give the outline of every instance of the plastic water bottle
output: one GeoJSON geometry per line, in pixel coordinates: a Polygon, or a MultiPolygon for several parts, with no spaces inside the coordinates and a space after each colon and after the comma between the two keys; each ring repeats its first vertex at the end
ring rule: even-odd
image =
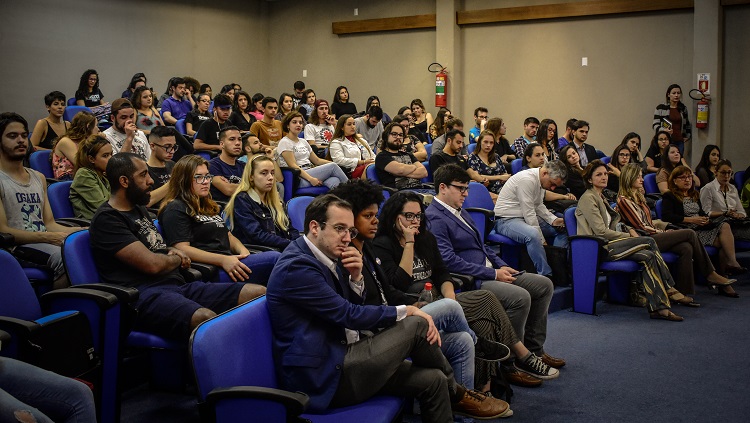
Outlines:
{"type": "Polygon", "coordinates": [[[421,292],[419,296],[418,302],[423,304],[427,304],[433,302],[434,298],[432,290],[432,283],[428,282],[424,284],[424,288],[421,292]]]}

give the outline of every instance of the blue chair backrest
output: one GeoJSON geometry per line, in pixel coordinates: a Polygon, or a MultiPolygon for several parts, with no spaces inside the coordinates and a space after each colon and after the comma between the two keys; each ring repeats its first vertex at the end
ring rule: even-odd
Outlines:
{"type": "Polygon", "coordinates": [[[83,106],[74,105],[72,106],[67,106],[64,112],[63,118],[67,121],[72,122],[73,119],[75,115],[82,111],[92,112],[90,108],[83,106]]]}
{"type": "Polygon", "coordinates": [[[76,105],[76,101],[75,97],[70,97],[67,102],[67,106],[74,106],[76,105]]]}
{"type": "Polygon", "coordinates": [[[291,223],[294,228],[301,232],[304,232],[304,220],[306,208],[312,201],[315,197],[305,196],[291,198],[287,204],[288,213],[291,223]]]}
{"type": "Polygon", "coordinates": [[[190,350],[200,398],[204,399],[214,388],[237,386],[256,386],[276,388],[277,384],[272,349],[272,330],[265,295],[253,301],[237,307],[199,325],[193,333],[190,342],[190,350]],[[225,358],[232,357],[231,361],[225,358]]]}
{"type": "Polygon", "coordinates": [[[208,161],[209,161],[212,159],[211,154],[205,151],[195,151],[195,154],[203,158],[208,161]]]}
{"type": "Polygon", "coordinates": [[[2,295],[0,295],[0,316],[11,317],[24,320],[32,321],[42,317],[41,308],[35,293],[20,264],[11,254],[4,250],[0,250],[0,270],[1,268],[4,276],[0,280],[0,290],[2,290],[2,295]]]}
{"type": "Polygon", "coordinates": [[[77,285],[91,283],[100,283],[99,275],[90,246],[90,235],[88,230],[81,231],[75,232],[66,237],[62,247],[62,256],[64,265],[71,285],[77,285]]]}
{"type": "Polygon", "coordinates": [[[175,124],[176,129],[180,134],[187,135],[186,124],[185,119],[179,119],[175,124]]]}
{"type": "Polygon", "coordinates": [[[567,230],[568,236],[573,236],[577,235],[577,222],[576,218],[575,213],[577,207],[573,206],[565,210],[564,217],[564,221],[567,230]]]}
{"type": "Polygon", "coordinates": [[[742,188],[743,184],[742,184],[745,172],[746,171],[737,171],[734,176],[734,179],[733,179],[735,187],[741,192],[742,188]]]}
{"type": "Polygon", "coordinates": [[[469,185],[468,195],[465,200],[463,206],[465,208],[473,207],[476,208],[481,208],[489,210],[494,210],[494,203],[488,190],[483,184],[476,182],[470,182],[469,185]]]}
{"type": "Polygon", "coordinates": [[[662,200],[660,199],[656,201],[655,206],[655,211],[657,219],[661,219],[662,215],[662,200]]]}
{"type": "Polygon", "coordinates": [[[472,154],[475,150],[477,146],[477,144],[475,143],[470,143],[467,147],[468,154],[472,154]]]}
{"type": "Polygon", "coordinates": [[[427,159],[429,159],[431,155],[432,149],[432,143],[428,143],[430,144],[425,144],[424,146],[427,153],[427,159]]]}
{"type": "Polygon", "coordinates": [[[519,159],[514,159],[511,163],[511,174],[515,174],[522,170],[523,164],[523,159],[521,158],[517,158],[519,159]]]}
{"type": "Polygon", "coordinates": [[[597,149],[596,152],[598,156],[599,159],[600,157],[600,159],[606,156],[606,154],[602,151],[597,149]]]}
{"type": "Polygon", "coordinates": [[[376,168],[375,166],[368,166],[366,169],[366,178],[371,181],[378,184],[382,184],[379,179],[377,175],[376,168]]]}
{"type": "Polygon", "coordinates": [[[602,158],[601,159],[604,164],[609,164],[611,162],[611,158],[610,156],[606,156],[602,158]]]}
{"type": "Polygon", "coordinates": [[[644,188],[646,193],[649,194],[655,193],[659,193],[658,186],[656,182],[656,174],[651,173],[644,176],[644,188]]]}
{"type": "Polygon", "coordinates": [[[31,168],[38,171],[43,174],[47,178],[54,178],[50,159],[52,152],[51,150],[39,150],[32,153],[29,159],[29,163],[31,168]]]}
{"type": "Polygon", "coordinates": [[[75,217],[71,202],[70,203],[69,195],[72,181],[62,181],[50,185],[48,189],[48,198],[54,219],[69,218],[75,217]]]}

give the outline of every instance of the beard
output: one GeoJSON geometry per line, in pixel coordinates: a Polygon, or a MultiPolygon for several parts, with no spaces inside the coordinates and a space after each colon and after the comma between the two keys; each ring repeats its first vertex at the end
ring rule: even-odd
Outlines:
{"type": "Polygon", "coordinates": [[[22,146],[16,143],[13,147],[9,147],[2,143],[2,151],[3,155],[9,160],[14,162],[21,161],[26,157],[28,151],[29,141],[26,141],[26,149],[20,147],[22,146]]]}
{"type": "Polygon", "coordinates": [[[126,197],[132,204],[137,205],[146,205],[150,202],[151,196],[150,189],[146,190],[143,190],[135,185],[135,182],[129,178],[129,184],[126,190],[126,197]]]}
{"type": "Polygon", "coordinates": [[[387,144],[387,148],[391,150],[398,150],[401,148],[401,144],[399,143],[393,143],[389,141],[387,141],[386,144],[387,144]]]}

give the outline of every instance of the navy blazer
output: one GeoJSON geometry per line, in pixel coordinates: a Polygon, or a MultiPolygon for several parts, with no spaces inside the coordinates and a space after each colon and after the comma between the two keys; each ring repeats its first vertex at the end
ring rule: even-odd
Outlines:
{"type": "Polygon", "coordinates": [[[388,306],[365,306],[353,304],[346,299],[352,297],[361,304],[361,299],[350,291],[347,272],[343,271],[346,279],[339,284],[330,270],[314,256],[304,239],[300,237],[291,243],[280,256],[270,276],[266,295],[273,333],[273,351],[279,385],[285,390],[305,392],[310,398],[310,411],[321,411],[327,409],[337,389],[347,347],[345,328],[357,330],[371,330],[393,325],[396,321],[396,308],[388,306]]]}
{"type": "Polygon", "coordinates": [[[452,213],[436,201],[433,201],[426,210],[426,214],[429,224],[429,229],[436,238],[441,255],[446,265],[451,272],[469,275],[481,280],[495,280],[496,272],[491,268],[485,266],[485,259],[489,259],[495,269],[508,265],[482,242],[474,222],[466,210],[461,210],[461,216],[472,228],[462,222],[452,213]]]}

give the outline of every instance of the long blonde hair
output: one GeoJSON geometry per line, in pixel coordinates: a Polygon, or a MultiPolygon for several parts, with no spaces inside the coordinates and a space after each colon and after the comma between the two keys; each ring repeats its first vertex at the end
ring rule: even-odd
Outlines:
{"type": "Polygon", "coordinates": [[[635,201],[640,204],[645,203],[645,198],[642,191],[633,188],[633,185],[637,178],[641,176],[642,170],[638,164],[634,163],[629,163],[622,167],[620,177],[619,195],[635,201]]]}
{"type": "Polygon", "coordinates": [[[192,187],[195,170],[200,166],[204,164],[208,170],[208,161],[201,157],[196,155],[186,155],[179,160],[175,165],[172,172],[168,186],[169,187],[158,212],[159,218],[167,205],[173,200],[178,199],[182,201],[187,205],[188,211],[190,216],[202,215],[211,216],[217,215],[220,211],[220,207],[210,196],[204,197],[200,197],[193,192],[192,187]]]}
{"type": "MultiPolygon", "coordinates": [[[[273,163],[272,159],[263,154],[256,154],[248,159],[248,162],[243,172],[242,179],[238,187],[232,195],[224,209],[224,213],[228,220],[230,231],[234,226],[234,212],[235,200],[238,194],[255,190],[253,175],[258,163],[266,161],[273,163]]],[[[288,230],[290,223],[289,219],[285,211],[274,182],[271,190],[266,195],[262,202],[270,211],[275,224],[284,231],[288,230]]]]}

